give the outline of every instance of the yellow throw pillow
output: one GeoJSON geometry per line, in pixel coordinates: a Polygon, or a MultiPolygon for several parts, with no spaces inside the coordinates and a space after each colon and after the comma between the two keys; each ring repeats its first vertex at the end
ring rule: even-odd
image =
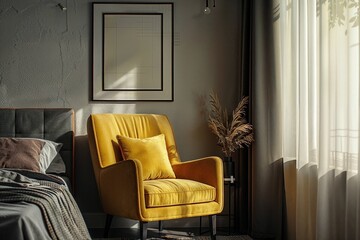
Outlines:
{"type": "Polygon", "coordinates": [[[125,137],[123,136],[117,136],[121,152],[124,160],[135,159],[139,160],[142,164],[143,174],[143,180],[154,179],[175,178],[175,174],[170,163],[166,147],[165,138],[164,133],[156,136],[142,139],[125,137]]]}

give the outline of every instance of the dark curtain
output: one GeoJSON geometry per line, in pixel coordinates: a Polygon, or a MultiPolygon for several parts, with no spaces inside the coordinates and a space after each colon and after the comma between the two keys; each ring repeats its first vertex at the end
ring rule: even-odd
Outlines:
{"type": "Polygon", "coordinates": [[[249,122],[253,124],[255,141],[249,149],[243,149],[239,152],[238,177],[239,181],[237,191],[238,207],[236,211],[236,227],[242,233],[246,233],[257,239],[285,239],[283,233],[285,227],[283,223],[284,194],[283,179],[283,168],[282,159],[274,159],[272,142],[275,129],[269,129],[267,123],[271,121],[273,112],[269,107],[275,103],[267,104],[275,100],[272,94],[276,93],[273,82],[274,78],[274,62],[272,25],[273,21],[273,2],[266,0],[242,0],[240,4],[239,35],[239,99],[245,96],[250,96],[249,111],[249,122]]]}
{"type": "MultiPolygon", "coordinates": [[[[252,62],[251,58],[252,48],[252,8],[253,8],[251,0],[244,0],[239,2],[239,69],[238,74],[239,78],[238,93],[238,101],[240,101],[242,97],[247,96],[251,99],[251,78],[252,62]]],[[[251,201],[249,197],[251,194],[251,188],[248,187],[251,179],[251,163],[249,160],[251,157],[251,151],[247,148],[239,150],[238,155],[237,174],[236,179],[238,179],[237,186],[236,198],[238,202],[235,209],[235,228],[242,234],[249,234],[249,222],[251,222],[251,201]]],[[[249,122],[251,122],[251,101],[250,99],[248,110],[249,122]]]]}

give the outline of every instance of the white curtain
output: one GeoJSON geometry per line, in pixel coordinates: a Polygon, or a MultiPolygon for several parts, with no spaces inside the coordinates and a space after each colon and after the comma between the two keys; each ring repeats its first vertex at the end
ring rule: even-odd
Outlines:
{"type": "Polygon", "coordinates": [[[273,13],[275,69],[274,78],[276,102],[272,107],[276,121],[272,121],[277,130],[277,138],[272,137],[280,150],[273,159],[284,158],[284,164],[294,162],[294,169],[284,167],[287,223],[287,235],[289,239],[360,239],[360,181],[358,176],[360,168],[359,149],[360,149],[359,136],[360,123],[359,118],[360,99],[359,60],[359,0],[276,0],[273,5],[273,13]]]}

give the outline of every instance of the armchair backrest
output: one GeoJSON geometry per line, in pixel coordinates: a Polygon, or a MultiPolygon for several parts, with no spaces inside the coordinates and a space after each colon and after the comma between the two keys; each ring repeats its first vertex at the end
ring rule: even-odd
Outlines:
{"type": "Polygon", "coordinates": [[[101,169],[122,160],[122,155],[121,155],[116,136],[120,135],[123,136],[137,138],[145,138],[155,136],[160,134],[164,134],[170,163],[173,164],[180,161],[176,147],[172,129],[169,120],[165,115],[147,114],[91,114],[88,120],[88,134],[93,163],[94,167],[101,169]]]}

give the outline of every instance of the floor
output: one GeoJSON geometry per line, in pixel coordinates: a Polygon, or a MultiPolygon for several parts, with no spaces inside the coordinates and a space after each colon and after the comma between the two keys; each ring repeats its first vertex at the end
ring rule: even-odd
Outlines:
{"type": "MultiPolygon", "coordinates": [[[[170,229],[172,230],[165,229],[159,233],[158,229],[152,228],[148,228],[148,239],[153,239],[182,240],[189,240],[193,239],[200,240],[206,240],[210,239],[209,233],[204,233],[200,235],[198,229],[170,229]]],[[[138,229],[111,229],[109,233],[109,237],[106,239],[119,240],[125,240],[138,239],[139,233],[138,229]]],[[[249,236],[243,235],[238,235],[234,233],[228,234],[227,230],[222,232],[222,229],[219,229],[217,239],[220,240],[253,240],[249,236]]],[[[93,239],[94,240],[103,240],[106,238],[102,238],[103,234],[103,229],[89,229],[90,233],[93,239]]]]}

